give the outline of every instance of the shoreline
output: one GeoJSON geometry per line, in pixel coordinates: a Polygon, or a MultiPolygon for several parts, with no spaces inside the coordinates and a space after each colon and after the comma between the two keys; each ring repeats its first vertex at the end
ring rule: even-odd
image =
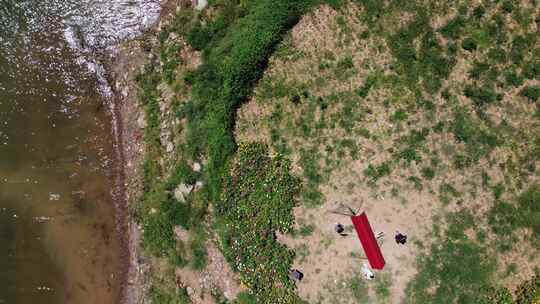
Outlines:
{"type": "Polygon", "coordinates": [[[165,20],[174,12],[177,6],[176,1],[172,0],[166,0],[161,3],[161,12],[159,18],[140,36],[122,41],[110,49],[103,51],[101,63],[105,70],[105,76],[112,91],[109,107],[111,114],[111,128],[115,142],[113,146],[117,163],[114,174],[116,183],[114,192],[118,238],[121,243],[121,263],[119,286],[119,303],[128,304],[143,303],[146,289],[146,273],[149,267],[147,259],[141,256],[140,243],[141,232],[131,213],[133,205],[142,194],[142,173],[141,166],[144,156],[144,144],[142,136],[145,125],[144,111],[139,107],[138,90],[135,78],[148,59],[148,54],[144,48],[143,42],[154,43],[157,39],[157,31],[165,20]]]}
{"type": "MultiPolygon", "coordinates": [[[[102,63],[106,71],[106,76],[112,90],[110,109],[112,116],[111,126],[115,140],[114,147],[116,163],[115,170],[115,184],[114,191],[118,239],[121,243],[121,264],[119,284],[119,303],[140,303],[142,298],[141,290],[144,284],[139,267],[139,237],[140,233],[130,211],[135,200],[140,194],[140,176],[138,168],[141,163],[144,151],[138,126],[134,125],[141,112],[138,106],[136,87],[133,78],[146,58],[136,58],[135,52],[142,53],[140,48],[132,46],[137,42],[137,38],[124,41],[115,46],[113,50],[108,50],[102,63]]],[[[155,24],[148,30],[151,31],[155,24]]]]}

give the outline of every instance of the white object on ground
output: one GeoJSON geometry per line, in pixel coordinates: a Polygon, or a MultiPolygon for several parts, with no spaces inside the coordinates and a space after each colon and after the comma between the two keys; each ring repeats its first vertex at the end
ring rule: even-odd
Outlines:
{"type": "Polygon", "coordinates": [[[374,278],[374,273],[370,270],[369,266],[365,263],[363,263],[362,269],[362,273],[366,279],[370,280],[374,278]]]}

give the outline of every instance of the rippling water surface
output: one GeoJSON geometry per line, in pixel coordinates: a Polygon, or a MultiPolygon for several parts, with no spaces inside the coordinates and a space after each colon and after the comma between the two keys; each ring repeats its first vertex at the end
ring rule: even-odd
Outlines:
{"type": "Polygon", "coordinates": [[[155,21],[159,12],[159,3],[154,0],[79,0],[0,0],[0,304],[9,303],[115,303],[119,302],[121,267],[121,242],[116,230],[115,218],[116,188],[114,141],[111,122],[113,118],[109,108],[110,96],[100,68],[92,59],[93,53],[109,47],[121,39],[138,35],[146,26],[155,21]]]}

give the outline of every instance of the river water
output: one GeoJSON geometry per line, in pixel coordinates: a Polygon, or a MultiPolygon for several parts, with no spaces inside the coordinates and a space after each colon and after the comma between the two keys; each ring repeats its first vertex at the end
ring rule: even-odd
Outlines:
{"type": "Polygon", "coordinates": [[[102,68],[92,59],[97,52],[102,52],[124,38],[137,35],[155,20],[159,13],[159,3],[155,0],[0,0],[0,304],[115,303],[120,302],[123,268],[123,241],[118,212],[121,204],[115,136],[115,117],[112,110],[112,95],[103,75],[102,68]]]}

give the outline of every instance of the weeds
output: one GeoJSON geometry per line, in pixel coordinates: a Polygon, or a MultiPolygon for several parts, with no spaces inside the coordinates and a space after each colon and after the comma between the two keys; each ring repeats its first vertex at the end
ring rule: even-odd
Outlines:
{"type": "Polygon", "coordinates": [[[540,98],[540,86],[527,86],[520,92],[521,96],[525,97],[530,101],[535,102],[539,100],[540,98]]]}
{"type": "Polygon", "coordinates": [[[478,303],[486,294],[491,285],[491,280],[497,265],[484,248],[467,238],[463,231],[473,226],[474,221],[471,216],[463,212],[459,212],[450,215],[448,229],[445,236],[440,237],[430,249],[429,253],[421,256],[418,261],[419,272],[407,288],[407,303],[478,303]]]}

